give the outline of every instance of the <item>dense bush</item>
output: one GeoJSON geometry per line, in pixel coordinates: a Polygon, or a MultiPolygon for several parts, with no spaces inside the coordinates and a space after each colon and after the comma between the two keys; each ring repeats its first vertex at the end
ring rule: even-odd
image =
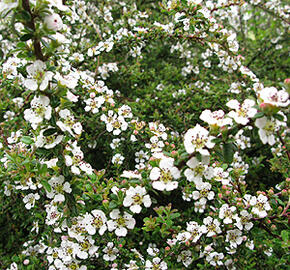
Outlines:
{"type": "Polygon", "coordinates": [[[0,60],[0,165],[1,195],[0,269],[156,269],[286,269],[289,264],[288,248],[289,188],[289,139],[288,134],[290,81],[288,71],[289,63],[287,41],[289,30],[289,6],[286,1],[231,0],[114,1],[6,0],[0,2],[0,60]]]}

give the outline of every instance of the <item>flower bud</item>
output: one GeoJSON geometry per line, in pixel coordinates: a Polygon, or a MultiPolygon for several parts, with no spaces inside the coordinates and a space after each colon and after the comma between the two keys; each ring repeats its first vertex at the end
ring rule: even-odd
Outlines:
{"type": "Polygon", "coordinates": [[[57,31],[61,30],[63,27],[63,23],[61,17],[57,14],[53,14],[46,16],[44,19],[44,23],[48,29],[56,32],[57,31]]]}
{"type": "Polygon", "coordinates": [[[172,151],[171,154],[173,156],[177,155],[177,151],[172,151]]]}
{"type": "Polygon", "coordinates": [[[24,265],[28,265],[30,261],[27,259],[26,258],[23,262],[24,265]]]}
{"type": "Polygon", "coordinates": [[[286,196],[288,192],[286,191],[288,190],[284,189],[282,191],[282,196],[286,196]]]}

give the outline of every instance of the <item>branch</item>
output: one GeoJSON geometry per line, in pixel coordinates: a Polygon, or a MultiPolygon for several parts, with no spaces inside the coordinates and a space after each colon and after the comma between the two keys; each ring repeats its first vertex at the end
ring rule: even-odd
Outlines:
{"type": "MultiPolygon", "coordinates": [[[[29,13],[31,17],[31,20],[26,23],[26,27],[27,26],[33,30],[35,33],[36,28],[35,27],[34,19],[34,15],[32,14],[29,2],[29,0],[22,0],[22,5],[23,9],[29,13]]],[[[44,61],[45,59],[42,52],[40,43],[38,39],[34,35],[33,41],[34,51],[37,59],[44,61]]]]}
{"type": "Polygon", "coordinates": [[[251,3],[250,2],[245,0],[245,2],[246,2],[254,7],[257,7],[261,9],[267,13],[273,16],[274,17],[279,19],[283,21],[289,25],[290,25],[290,21],[285,18],[281,16],[280,16],[274,12],[268,9],[262,5],[259,4],[255,5],[251,3]]]}
{"type": "Polygon", "coordinates": [[[277,132],[277,136],[278,134],[279,139],[281,142],[283,146],[285,146],[287,157],[288,155],[288,159],[290,162],[290,154],[288,150],[287,151],[287,147],[282,137],[279,132],[278,130],[277,132]]]}

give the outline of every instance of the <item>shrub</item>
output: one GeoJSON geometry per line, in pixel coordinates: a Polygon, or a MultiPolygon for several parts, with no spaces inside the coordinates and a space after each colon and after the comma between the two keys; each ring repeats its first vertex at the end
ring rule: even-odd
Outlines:
{"type": "Polygon", "coordinates": [[[288,262],[289,152],[288,122],[289,88],[286,57],[288,53],[286,43],[289,20],[287,2],[259,1],[206,1],[196,0],[148,1],[84,1],[20,0],[0,2],[1,25],[0,114],[1,244],[1,269],[214,269],[287,269],[288,262]]]}

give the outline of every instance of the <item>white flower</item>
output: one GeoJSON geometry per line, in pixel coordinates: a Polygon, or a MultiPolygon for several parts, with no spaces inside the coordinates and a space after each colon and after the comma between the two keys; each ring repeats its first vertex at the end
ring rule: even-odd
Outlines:
{"type": "Polygon", "coordinates": [[[17,97],[11,100],[19,107],[17,108],[21,108],[24,104],[24,99],[21,97],[17,97]]]}
{"type": "Polygon", "coordinates": [[[112,159],[112,163],[117,165],[121,165],[123,162],[125,158],[120,154],[115,154],[112,159]]]}
{"type": "Polygon", "coordinates": [[[255,205],[254,206],[252,209],[253,214],[256,214],[258,217],[263,218],[267,216],[267,211],[271,210],[270,204],[268,202],[268,198],[265,196],[261,194],[257,197],[259,198],[254,197],[252,198],[251,205],[255,205]]]}
{"type": "Polygon", "coordinates": [[[67,92],[66,96],[69,101],[76,103],[78,100],[79,96],[74,95],[71,91],[67,90],[67,92]]]}
{"type": "Polygon", "coordinates": [[[182,232],[178,233],[177,237],[176,235],[176,240],[181,243],[185,243],[190,240],[191,234],[189,232],[185,231],[186,232],[182,232]]]}
{"type": "Polygon", "coordinates": [[[211,200],[214,198],[215,194],[213,191],[210,191],[212,185],[206,182],[205,183],[201,183],[197,185],[196,184],[196,188],[200,191],[197,191],[197,190],[192,193],[192,197],[195,201],[196,200],[200,199],[199,200],[201,204],[206,204],[207,200],[211,200]]]}
{"type": "Polygon", "coordinates": [[[159,253],[159,249],[158,249],[156,244],[154,243],[149,243],[147,250],[146,250],[149,256],[153,256],[153,257],[157,255],[159,253]]]}
{"type": "Polygon", "coordinates": [[[206,259],[211,265],[215,266],[219,265],[217,266],[223,265],[222,258],[223,260],[224,256],[223,253],[222,253],[213,252],[209,254],[206,258],[206,259]]]}
{"type": "Polygon", "coordinates": [[[48,129],[53,127],[49,127],[40,131],[40,135],[36,137],[35,146],[38,147],[43,147],[47,149],[49,149],[53,148],[62,141],[63,137],[63,135],[52,134],[48,136],[44,136],[43,133],[48,129]]]}
{"type": "Polygon", "coordinates": [[[264,252],[268,257],[272,255],[273,251],[273,248],[271,247],[266,250],[264,250],[264,252]]]}
{"type": "Polygon", "coordinates": [[[226,240],[226,242],[230,242],[231,248],[237,248],[237,246],[241,244],[243,240],[242,233],[240,230],[236,229],[232,230],[227,231],[226,240]]]}
{"type": "Polygon", "coordinates": [[[150,122],[149,124],[149,128],[152,133],[158,137],[160,137],[164,140],[168,139],[167,138],[167,135],[165,126],[162,124],[160,124],[156,122],[150,122]]]}
{"type": "Polygon", "coordinates": [[[149,195],[146,195],[146,190],[145,188],[140,186],[136,186],[135,188],[131,186],[126,192],[126,197],[124,198],[123,205],[126,207],[130,207],[129,209],[134,213],[140,213],[142,209],[141,204],[145,204],[143,205],[148,208],[149,207],[151,206],[151,200],[149,195]]]}
{"type": "Polygon", "coordinates": [[[15,115],[15,112],[10,111],[6,111],[4,114],[4,119],[6,119],[6,121],[9,121],[13,119],[15,115]]]}
{"type": "Polygon", "coordinates": [[[42,91],[46,89],[48,86],[49,81],[52,79],[53,75],[54,74],[50,71],[46,71],[45,73],[46,65],[46,64],[40,60],[36,60],[34,63],[26,67],[26,70],[28,74],[28,77],[24,82],[25,87],[33,91],[37,90],[38,88],[42,91]]]}
{"type": "Polygon", "coordinates": [[[267,143],[272,146],[273,145],[276,143],[276,140],[274,135],[277,129],[277,128],[275,124],[275,119],[268,119],[267,117],[264,117],[256,119],[255,124],[259,129],[258,132],[260,138],[263,143],[263,144],[267,144],[267,143]]]}
{"type": "Polygon", "coordinates": [[[104,248],[103,251],[105,254],[103,255],[103,259],[106,261],[114,261],[117,257],[119,250],[115,247],[114,246],[113,242],[110,242],[106,245],[108,246],[104,248]]]}
{"type": "Polygon", "coordinates": [[[224,169],[220,167],[215,167],[214,170],[214,175],[213,180],[217,181],[222,183],[222,185],[229,185],[230,181],[229,174],[226,170],[225,172],[224,169]]]}
{"type": "Polygon", "coordinates": [[[164,142],[157,137],[159,136],[152,136],[150,139],[150,143],[147,143],[145,144],[146,148],[147,148],[151,149],[151,152],[161,152],[163,147],[164,147],[164,142]]]}
{"type": "Polygon", "coordinates": [[[71,170],[74,174],[79,175],[81,170],[85,172],[89,175],[90,175],[93,173],[93,169],[90,164],[87,163],[83,160],[84,156],[83,152],[81,151],[80,147],[77,146],[77,141],[75,141],[69,145],[66,146],[66,149],[71,152],[73,156],[67,155],[63,156],[65,157],[65,162],[67,166],[71,166],[71,170]]]}
{"type": "Polygon", "coordinates": [[[35,201],[40,199],[40,197],[38,193],[31,193],[27,195],[23,198],[23,202],[25,203],[25,207],[28,209],[32,209],[30,208],[34,207],[35,203],[35,201]]]}
{"type": "Polygon", "coordinates": [[[201,0],[187,0],[187,4],[190,5],[198,5],[203,1],[201,0]]]}
{"type": "Polygon", "coordinates": [[[197,242],[203,233],[204,232],[204,228],[201,227],[197,222],[191,221],[187,223],[187,230],[191,235],[191,241],[193,242],[197,242]]]}
{"type": "Polygon", "coordinates": [[[20,130],[19,130],[15,132],[12,132],[10,136],[7,138],[7,142],[10,144],[14,144],[14,143],[18,142],[18,140],[21,136],[22,135],[22,131],[20,130]]]}
{"type": "Polygon", "coordinates": [[[184,142],[185,150],[190,154],[197,151],[198,152],[202,155],[209,156],[210,154],[208,150],[203,148],[205,148],[205,147],[209,148],[213,148],[215,144],[211,142],[214,138],[213,136],[209,136],[209,132],[198,124],[193,128],[188,130],[184,136],[184,142]]]}
{"type": "Polygon", "coordinates": [[[70,186],[69,182],[64,182],[64,176],[60,175],[61,176],[54,176],[47,182],[49,183],[51,187],[51,191],[49,192],[47,192],[47,197],[51,199],[54,198],[54,201],[58,202],[62,202],[66,200],[65,199],[64,192],[69,193],[71,193],[72,190],[70,186]]]}
{"type": "Polygon", "coordinates": [[[236,33],[232,33],[227,39],[228,44],[229,46],[229,50],[233,52],[237,52],[239,48],[239,45],[236,38],[236,33]]]}
{"type": "Polygon", "coordinates": [[[56,123],[63,132],[67,131],[73,136],[75,136],[75,134],[80,135],[82,131],[82,127],[80,123],[75,121],[74,117],[68,109],[63,109],[65,110],[60,110],[59,113],[60,119],[63,121],[57,121],[56,123]]]}
{"type": "Polygon", "coordinates": [[[236,221],[235,225],[241,230],[245,229],[245,230],[249,231],[253,226],[253,224],[250,220],[252,219],[252,214],[248,213],[246,210],[242,210],[240,213],[241,216],[236,218],[236,221]]]}
{"type": "Polygon", "coordinates": [[[75,250],[75,254],[81,259],[86,259],[90,256],[91,257],[96,256],[97,258],[98,254],[97,253],[98,247],[94,245],[95,240],[93,240],[91,236],[85,236],[87,237],[77,243],[74,244],[73,247],[75,250]]]}
{"type": "Polygon", "coordinates": [[[212,112],[209,110],[205,110],[201,113],[200,118],[200,119],[209,124],[209,125],[221,127],[228,125],[232,126],[232,119],[230,118],[225,117],[225,113],[221,110],[216,111],[212,112]]]}
{"type": "Polygon", "coordinates": [[[48,1],[50,5],[55,7],[59,9],[60,11],[64,11],[68,10],[68,7],[64,5],[63,6],[63,1],[61,0],[48,0],[48,1]]]}
{"type": "Polygon", "coordinates": [[[177,262],[183,261],[181,262],[183,263],[185,267],[187,267],[192,263],[193,259],[192,254],[190,250],[184,250],[178,255],[177,260],[177,262]]]}
{"type": "Polygon", "coordinates": [[[166,262],[162,261],[161,260],[159,257],[155,257],[157,258],[153,258],[152,262],[148,260],[146,260],[145,269],[146,270],[151,270],[155,269],[162,270],[167,270],[168,268],[166,262]]]}
{"type": "Polygon", "coordinates": [[[166,157],[162,158],[159,164],[159,167],[155,167],[151,170],[150,174],[150,178],[153,182],[152,183],[152,187],[155,189],[162,191],[164,190],[169,191],[176,189],[178,186],[178,182],[172,180],[176,180],[181,177],[180,176],[180,172],[177,167],[174,166],[174,159],[172,158],[171,158],[166,157]]]}
{"type": "Polygon", "coordinates": [[[48,29],[56,32],[59,31],[63,28],[63,23],[61,18],[58,14],[54,13],[55,14],[47,15],[44,19],[44,23],[48,29]]]}
{"type": "Polygon", "coordinates": [[[62,216],[62,213],[58,211],[57,206],[53,205],[46,205],[46,210],[47,214],[45,223],[48,225],[52,225],[56,223],[62,216]]]}
{"type": "Polygon", "coordinates": [[[219,218],[222,219],[223,219],[224,224],[228,224],[233,222],[233,220],[232,219],[237,217],[237,214],[234,214],[235,210],[236,212],[236,208],[235,206],[231,206],[231,207],[227,204],[223,204],[221,208],[220,207],[219,218]]]}
{"type": "Polygon", "coordinates": [[[61,85],[67,87],[71,89],[73,89],[77,86],[78,82],[80,76],[78,72],[70,71],[70,73],[66,75],[60,75],[57,71],[56,74],[54,77],[59,83],[61,85]]]}
{"type": "Polygon", "coordinates": [[[114,45],[114,42],[113,42],[109,40],[108,40],[104,42],[103,41],[99,42],[99,43],[96,49],[98,51],[103,51],[105,50],[106,52],[110,52],[112,49],[114,45]]]}
{"type": "MultiPolygon", "coordinates": [[[[18,270],[18,267],[16,263],[14,261],[10,266],[10,267],[5,270],[18,270]]],[[[0,14],[1,12],[1,2],[0,4],[0,14]]]]}
{"type": "Polygon", "coordinates": [[[237,100],[230,100],[226,105],[230,108],[236,110],[234,111],[230,111],[228,114],[228,116],[232,118],[239,124],[245,125],[249,122],[249,118],[251,118],[257,113],[257,109],[253,108],[254,104],[255,106],[255,101],[253,100],[247,99],[242,103],[244,104],[240,104],[237,100]]]}
{"type": "Polygon", "coordinates": [[[107,117],[104,113],[101,117],[101,121],[104,121],[106,124],[106,128],[108,132],[113,132],[114,135],[119,135],[121,132],[126,130],[128,126],[128,124],[123,116],[115,114],[113,114],[115,113],[111,110],[108,111],[108,115],[107,117]]]}
{"type": "Polygon", "coordinates": [[[289,104],[289,95],[285,90],[281,90],[279,91],[274,87],[265,87],[267,88],[263,88],[260,92],[260,97],[263,101],[264,103],[274,105],[272,106],[281,107],[287,107],[289,104]]]}
{"type": "Polygon", "coordinates": [[[110,219],[107,223],[109,232],[110,231],[115,231],[115,234],[118,236],[126,236],[128,231],[127,228],[129,229],[133,229],[135,226],[136,222],[134,218],[132,218],[132,215],[131,215],[126,212],[125,211],[123,215],[120,214],[120,210],[119,209],[115,209],[110,213],[111,221],[110,219]]]}
{"type": "Polygon", "coordinates": [[[97,96],[99,97],[90,98],[83,101],[86,103],[85,111],[87,112],[91,111],[94,114],[98,113],[100,108],[103,104],[105,102],[105,98],[102,96],[97,96]]]}
{"type": "Polygon", "coordinates": [[[103,211],[99,210],[95,210],[91,211],[91,214],[87,213],[86,213],[84,217],[85,224],[85,228],[88,232],[91,236],[92,235],[96,234],[97,229],[100,235],[101,235],[105,234],[104,233],[107,229],[107,224],[106,226],[107,219],[103,211]]]}
{"type": "Polygon", "coordinates": [[[36,128],[38,124],[42,122],[45,119],[50,121],[52,110],[51,106],[49,105],[50,101],[48,97],[44,96],[35,97],[37,96],[35,96],[31,102],[31,109],[26,109],[24,112],[24,119],[29,122],[31,123],[33,128],[36,128]]]}
{"type": "Polygon", "coordinates": [[[196,157],[192,157],[191,159],[187,161],[186,165],[190,167],[191,168],[187,168],[184,172],[184,174],[189,182],[193,182],[197,185],[202,183],[202,178],[204,177],[209,180],[213,177],[213,168],[208,166],[208,165],[210,161],[210,157],[208,156],[202,156],[201,161],[199,161],[196,157]]]}
{"type": "Polygon", "coordinates": [[[46,164],[48,168],[52,168],[57,166],[58,158],[54,158],[52,159],[51,159],[47,161],[42,161],[39,163],[43,164],[46,164]]]}
{"type": "Polygon", "coordinates": [[[121,177],[132,179],[137,179],[141,180],[142,178],[141,174],[137,171],[129,171],[125,170],[121,175],[121,177]]]}
{"type": "MultiPolygon", "coordinates": [[[[0,14],[2,13],[6,13],[12,9],[17,7],[18,5],[18,0],[5,0],[0,2],[0,14]]],[[[17,268],[17,265],[16,266],[17,268]]]]}
{"type": "Polygon", "coordinates": [[[124,105],[118,109],[118,114],[124,117],[125,118],[132,118],[133,116],[131,110],[131,109],[128,105],[124,105]]]}
{"type": "Polygon", "coordinates": [[[203,224],[201,227],[201,229],[203,233],[207,233],[206,235],[207,237],[211,237],[215,235],[220,234],[222,232],[220,228],[220,223],[217,219],[213,219],[213,218],[209,216],[203,219],[204,226],[203,224]]]}
{"type": "Polygon", "coordinates": [[[55,258],[56,257],[58,256],[61,260],[60,262],[58,262],[61,266],[62,260],[64,263],[70,263],[75,255],[76,255],[76,251],[75,247],[74,242],[70,241],[66,239],[63,239],[61,242],[61,247],[57,250],[57,254],[54,254],[55,258]]]}

